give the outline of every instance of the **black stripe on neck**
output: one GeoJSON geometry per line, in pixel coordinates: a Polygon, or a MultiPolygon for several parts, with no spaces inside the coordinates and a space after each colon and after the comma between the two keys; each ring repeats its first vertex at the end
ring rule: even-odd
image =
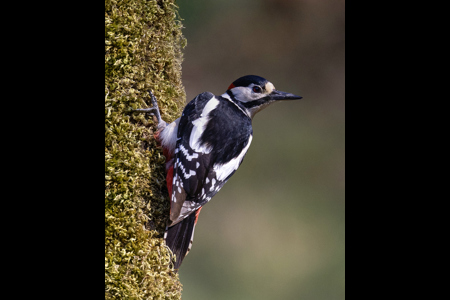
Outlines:
{"type": "Polygon", "coordinates": [[[228,89],[227,93],[230,97],[234,103],[235,103],[239,106],[244,109],[250,109],[256,107],[258,107],[271,101],[268,97],[264,97],[260,99],[247,102],[242,102],[236,99],[230,89],[229,91],[228,89]]]}
{"type": "Polygon", "coordinates": [[[262,105],[266,104],[271,101],[266,97],[260,99],[247,102],[242,103],[242,104],[246,109],[250,109],[256,107],[258,107],[262,105]]]}
{"type": "Polygon", "coordinates": [[[232,90],[227,90],[227,92],[226,92],[230,97],[233,101],[233,102],[237,103],[238,102],[235,98],[232,92],[230,91],[232,90]]]}
{"type": "Polygon", "coordinates": [[[248,114],[247,110],[240,101],[239,101],[234,97],[233,93],[229,90],[226,92],[230,98],[229,100],[235,104],[244,114],[246,116],[249,118],[250,118],[249,114],[248,114]]]}

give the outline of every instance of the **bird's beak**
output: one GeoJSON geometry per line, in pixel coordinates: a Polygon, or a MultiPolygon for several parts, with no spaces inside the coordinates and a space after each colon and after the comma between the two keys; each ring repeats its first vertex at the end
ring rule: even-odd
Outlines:
{"type": "Polygon", "coordinates": [[[299,96],[289,93],[281,91],[275,90],[271,93],[269,94],[269,98],[272,100],[292,100],[301,99],[304,97],[299,96]]]}

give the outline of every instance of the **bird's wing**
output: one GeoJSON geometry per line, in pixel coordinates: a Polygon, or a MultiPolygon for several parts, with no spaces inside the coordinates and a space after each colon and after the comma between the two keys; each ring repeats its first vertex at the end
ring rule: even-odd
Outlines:
{"type": "Polygon", "coordinates": [[[175,151],[174,171],[172,193],[170,218],[171,222],[169,226],[173,226],[207,203],[222,187],[239,166],[243,159],[252,139],[251,127],[245,126],[231,122],[230,114],[240,113],[236,107],[223,98],[214,96],[212,93],[206,92],[197,96],[185,107],[178,126],[177,143],[175,151]]]}

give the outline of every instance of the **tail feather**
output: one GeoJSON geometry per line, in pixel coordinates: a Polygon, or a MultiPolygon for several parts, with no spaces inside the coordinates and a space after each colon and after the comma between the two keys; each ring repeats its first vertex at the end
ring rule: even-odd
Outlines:
{"type": "Polygon", "coordinates": [[[197,219],[198,215],[197,213],[193,213],[178,223],[168,228],[165,235],[166,245],[171,249],[173,253],[176,257],[174,268],[178,270],[184,258],[190,250],[192,244],[194,233],[195,226],[197,219]]]}

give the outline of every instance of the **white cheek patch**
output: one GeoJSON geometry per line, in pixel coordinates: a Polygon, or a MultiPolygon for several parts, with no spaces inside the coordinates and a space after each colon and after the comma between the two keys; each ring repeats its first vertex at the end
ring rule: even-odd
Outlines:
{"type": "Polygon", "coordinates": [[[232,159],[228,162],[224,164],[214,164],[213,168],[216,173],[216,176],[218,180],[222,181],[226,179],[233,171],[237,170],[251,143],[252,139],[252,135],[250,135],[248,142],[246,146],[241,152],[238,156],[232,159]]]}
{"type": "Polygon", "coordinates": [[[199,152],[206,154],[210,153],[212,149],[209,145],[202,145],[200,142],[200,138],[205,130],[210,118],[209,117],[209,113],[217,107],[220,101],[214,97],[212,97],[205,106],[202,112],[201,117],[193,121],[192,124],[194,125],[191,133],[189,141],[189,145],[194,151],[199,152]]]}
{"type": "Polygon", "coordinates": [[[272,93],[273,89],[274,91],[275,89],[274,85],[270,82],[268,82],[267,84],[266,82],[265,89],[268,94],[272,93]]]}
{"type": "Polygon", "coordinates": [[[232,92],[235,98],[240,101],[243,102],[247,102],[253,100],[254,96],[251,91],[251,87],[255,85],[251,83],[250,88],[246,87],[239,87],[233,88],[232,92]]]}

